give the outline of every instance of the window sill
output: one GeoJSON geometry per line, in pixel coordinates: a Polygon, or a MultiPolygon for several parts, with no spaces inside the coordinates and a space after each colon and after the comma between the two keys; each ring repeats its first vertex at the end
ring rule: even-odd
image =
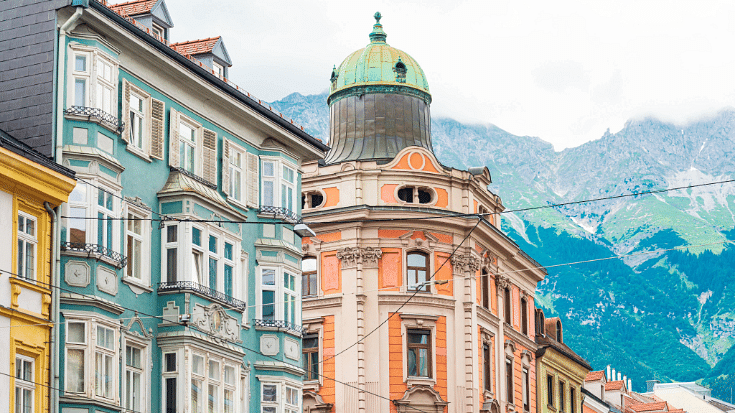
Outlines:
{"type": "Polygon", "coordinates": [[[486,400],[489,399],[494,399],[494,394],[491,390],[485,389],[483,393],[483,397],[484,396],[486,400]]]}
{"type": "Polygon", "coordinates": [[[142,150],[138,148],[131,144],[127,144],[126,146],[126,150],[136,156],[149,163],[152,163],[152,159],[142,150]]]}
{"type": "Polygon", "coordinates": [[[406,379],[406,384],[410,387],[418,385],[425,385],[433,387],[436,383],[436,379],[425,377],[413,377],[411,376],[406,379]]]}
{"type": "Polygon", "coordinates": [[[240,208],[246,211],[248,210],[248,208],[245,203],[240,201],[235,198],[233,198],[228,195],[227,197],[227,201],[240,208]]]}
{"type": "Polygon", "coordinates": [[[126,275],[122,277],[122,282],[128,285],[133,291],[137,295],[143,293],[143,292],[148,293],[152,293],[153,289],[137,279],[126,275]],[[140,292],[136,291],[137,289],[141,290],[140,292]]]}

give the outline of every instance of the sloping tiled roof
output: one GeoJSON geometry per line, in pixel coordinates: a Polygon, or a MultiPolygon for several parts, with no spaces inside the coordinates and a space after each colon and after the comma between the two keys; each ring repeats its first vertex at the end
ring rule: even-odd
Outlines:
{"type": "Polygon", "coordinates": [[[586,369],[591,371],[591,367],[587,361],[577,354],[569,347],[565,344],[559,342],[547,335],[542,337],[537,336],[536,342],[540,345],[536,354],[537,356],[542,356],[546,348],[553,348],[570,359],[586,369]]]}
{"type": "Polygon", "coordinates": [[[205,39],[195,40],[176,43],[171,44],[170,46],[179,53],[186,56],[198,55],[199,54],[211,53],[215,45],[219,40],[221,36],[218,36],[205,39]]]}
{"type": "Polygon", "coordinates": [[[171,170],[168,178],[162,189],[158,193],[158,195],[172,194],[176,194],[184,192],[195,193],[212,202],[222,207],[230,207],[225,199],[214,189],[208,185],[201,182],[178,169],[171,170]]]}
{"type": "Polygon", "coordinates": [[[123,16],[133,16],[148,13],[150,13],[153,7],[154,7],[158,0],[135,0],[133,1],[110,5],[108,6],[110,9],[123,16]]]}
{"type": "Polygon", "coordinates": [[[636,412],[640,412],[663,411],[668,411],[668,406],[666,402],[657,402],[655,403],[646,403],[634,404],[630,406],[630,409],[636,412]]]}
{"type": "Polygon", "coordinates": [[[605,390],[607,391],[622,390],[624,386],[624,382],[621,380],[617,381],[611,381],[606,383],[605,386],[605,390]]]}
{"type": "Polygon", "coordinates": [[[604,371],[593,371],[589,373],[588,373],[586,377],[585,376],[585,381],[596,381],[600,380],[605,377],[604,376],[604,371]]]}

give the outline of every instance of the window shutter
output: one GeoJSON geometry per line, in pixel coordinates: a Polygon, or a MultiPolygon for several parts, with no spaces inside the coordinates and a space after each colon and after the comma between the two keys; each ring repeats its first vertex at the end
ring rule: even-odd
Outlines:
{"type": "Polygon", "coordinates": [[[123,79],[122,86],[123,90],[122,91],[123,98],[122,107],[121,119],[124,123],[124,128],[122,132],[122,140],[127,143],[129,143],[131,126],[130,123],[130,112],[129,108],[130,100],[130,83],[125,79],[123,79]]]}
{"type": "Polygon", "coordinates": [[[202,177],[206,180],[216,185],[217,181],[217,134],[213,131],[207,129],[203,129],[203,164],[202,177]]]}
{"type": "Polygon", "coordinates": [[[157,100],[151,98],[151,129],[150,133],[151,139],[151,151],[150,156],[163,161],[164,129],[165,105],[163,101],[157,100]]]}
{"type": "Polygon", "coordinates": [[[228,139],[223,138],[223,149],[222,170],[221,175],[222,177],[221,188],[225,195],[230,195],[229,180],[230,180],[229,173],[229,167],[230,147],[230,143],[228,139]]]}
{"type": "Polygon", "coordinates": [[[247,153],[247,191],[248,189],[247,205],[251,207],[258,208],[259,206],[259,185],[260,181],[259,172],[259,157],[255,154],[247,153]]]}
{"type": "Polygon", "coordinates": [[[179,136],[178,132],[179,118],[179,112],[173,109],[170,110],[169,127],[169,165],[172,167],[179,167],[180,162],[179,157],[179,136]]]}

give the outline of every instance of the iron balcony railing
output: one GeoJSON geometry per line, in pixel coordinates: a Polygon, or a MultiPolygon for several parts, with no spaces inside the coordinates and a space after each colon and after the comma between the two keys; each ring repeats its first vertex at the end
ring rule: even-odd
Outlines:
{"type": "Polygon", "coordinates": [[[89,118],[95,118],[101,122],[115,129],[118,133],[122,133],[124,127],[124,123],[116,117],[98,108],[94,108],[82,106],[72,106],[69,108],[64,110],[64,115],[85,116],[89,118]]]}
{"type": "Polygon", "coordinates": [[[228,305],[242,311],[246,308],[246,303],[243,301],[206,286],[190,281],[176,281],[172,282],[163,282],[159,283],[158,292],[162,292],[176,290],[192,291],[200,294],[212,299],[228,305]]]}
{"type": "Polygon", "coordinates": [[[301,218],[294,212],[286,208],[277,207],[271,206],[260,206],[258,213],[261,214],[270,215],[272,214],[274,218],[282,219],[288,222],[299,222],[301,218]]]}
{"type": "Polygon", "coordinates": [[[257,327],[269,327],[282,329],[300,336],[303,334],[303,327],[286,321],[280,320],[254,319],[255,325],[257,327]]]}
{"type": "Polygon", "coordinates": [[[116,262],[120,268],[127,266],[127,257],[104,246],[103,245],[71,242],[61,242],[61,251],[69,251],[86,253],[90,256],[94,255],[97,257],[106,257],[116,262]]]}

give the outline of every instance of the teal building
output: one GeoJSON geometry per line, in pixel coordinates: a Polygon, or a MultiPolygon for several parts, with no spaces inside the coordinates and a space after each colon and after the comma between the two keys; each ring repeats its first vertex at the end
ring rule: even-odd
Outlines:
{"type": "Polygon", "coordinates": [[[58,324],[52,336],[50,411],[63,413],[122,412],[202,413],[300,412],[302,396],[301,337],[301,237],[311,233],[300,221],[301,197],[301,163],[323,158],[328,148],[291,121],[227,79],[232,62],[221,37],[172,44],[168,39],[174,23],[164,0],[136,1],[114,5],[94,0],[28,2],[10,1],[2,6],[13,21],[29,21],[40,43],[27,46],[46,50],[37,67],[45,70],[36,93],[0,107],[0,118],[27,143],[77,173],[78,183],[67,203],[57,209],[56,246],[51,264],[54,277],[53,314],[58,324]]]}

